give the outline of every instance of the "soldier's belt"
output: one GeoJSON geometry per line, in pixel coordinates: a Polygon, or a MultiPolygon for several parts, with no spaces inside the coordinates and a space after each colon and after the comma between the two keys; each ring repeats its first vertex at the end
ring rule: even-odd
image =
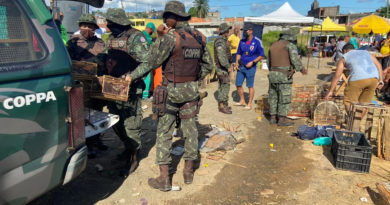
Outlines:
{"type": "Polygon", "coordinates": [[[271,68],[271,71],[279,72],[285,74],[288,79],[291,79],[293,76],[295,72],[292,70],[292,71],[276,68],[271,68]]]}

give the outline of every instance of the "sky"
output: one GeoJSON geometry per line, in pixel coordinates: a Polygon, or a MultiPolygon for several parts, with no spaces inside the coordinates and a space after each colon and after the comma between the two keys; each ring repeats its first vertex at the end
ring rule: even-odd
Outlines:
{"type": "MultiPolygon", "coordinates": [[[[230,17],[259,16],[270,13],[278,8],[287,1],[285,0],[209,0],[210,11],[221,11],[221,18],[230,17]]],[[[374,11],[379,8],[386,5],[386,0],[318,0],[320,7],[333,6],[340,5],[340,13],[343,14],[351,13],[370,12],[374,11]]],[[[127,11],[149,11],[153,9],[158,10],[163,10],[165,3],[169,0],[122,0],[123,4],[127,11]]],[[[290,0],[289,2],[294,9],[301,14],[306,16],[311,7],[311,5],[314,0],[290,0]]],[[[105,0],[105,5],[102,10],[112,7],[121,7],[121,0],[105,0]]],[[[185,4],[187,11],[192,5],[193,0],[180,0],[185,4]]]]}

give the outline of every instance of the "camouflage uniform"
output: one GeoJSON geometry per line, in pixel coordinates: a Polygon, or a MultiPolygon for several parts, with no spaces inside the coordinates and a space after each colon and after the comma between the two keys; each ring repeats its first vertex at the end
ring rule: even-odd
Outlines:
{"type": "MultiPolygon", "coordinates": [[[[71,59],[79,61],[84,61],[96,63],[98,64],[98,75],[101,75],[103,70],[104,64],[105,55],[103,55],[104,47],[105,46],[104,41],[94,36],[87,38],[80,34],[77,34],[72,36],[72,37],[66,44],[67,49],[71,59]]],[[[108,147],[101,142],[100,138],[100,134],[93,136],[86,139],[86,144],[88,148],[88,158],[95,158],[95,153],[93,147],[95,145],[102,150],[106,150],[108,147]]],[[[89,99],[89,103],[86,105],[87,107],[95,110],[102,111],[104,106],[106,105],[106,101],[95,99],[89,99]]],[[[99,28],[94,17],[92,14],[83,14],[78,21],[79,25],[82,23],[94,24],[96,28],[99,28]]]]}
{"type": "MultiPolygon", "coordinates": [[[[302,71],[303,67],[299,57],[298,52],[297,46],[290,42],[286,42],[285,48],[288,52],[290,66],[276,67],[272,65],[271,60],[271,51],[270,49],[268,60],[268,65],[270,69],[270,73],[268,74],[269,84],[269,95],[270,115],[276,115],[285,117],[288,113],[290,107],[292,95],[292,87],[293,79],[291,78],[289,79],[286,74],[281,72],[275,71],[277,69],[288,71],[290,71],[291,65],[295,71],[302,71]]],[[[286,32],[281,38],[278,42],[283,41],[292,41],[297,38],[290,32],[286,32]]]]}
{"type": "MultiPolygon", "coordinates": [[[[161,38],[158,38],[156,42],[150,47],[150,59],[147,64],[142,64],[135,70],[131,73],[132,79],[137,79],[143,76],[147,73],[163,64],[171,55],[175,48],[176,43],[176,39],[173,28],[168,33],[161,38]]],[[[157,134],[157,158],[156,160],[157,164],[171,164],[171,159],[170,155],[172,134],[174,128],[176,116],[170,114],[166,114],[159,119],[157,134]]],[[[198,85],[198,81],[193,81],[194,82],[178,83],[174,84],[170,82],[167,86],[168,92],[168,100],[173,103],[180,104],[197,100],[199,98],[198,85]]],[[[181,128],[183,132],[183,135],[186,140],[185,145],[185,152],[183,158],[187,160],[195,160],[198,156],[197,148],[198,144],[198,133],[195,121],[195,117],[188,119],[181,119],[181,128]]],[[[204,47],[204,53],[202,58],[200,79],[202,79],[212,71],[212,60],[207,47],[204,47]]],[[[188,23],[184,22],[179,22],[175,29],[182,29],[180,28],[190,29],[188,23]]],[[[197,107],[195,106],[188,109],[180,110],[180,114],[186,115],[190,113],[197,107]]],[[[167,104],[167,108],[175,111],[179,109],[167,104]]]]}
{"type": "Polygon", "coordinates": [[[219,86],[217,96],[217,101],[225,106],[222,109],[220,105],[220,110],[224,111],[224,113],[231,114],[227,109],[226,111],[229,98],[230,84],[229,71],[228,71],[230,67],[232,62],[232,58],[229,45],[227,43],[227,37],[221,34],[223,34],[230,31],[228,30],[232,28],[225,23],[222,23],[219,28],[220,36],[215,40],[214,45],[215,56],[216,68],[216,72],[219,78],[219,86]]]}
{"type": "MultiPolygon", "coordinates": [[[[168,170],[172,160],[170,154],[172,146],[172,133],[175,126],[176,114],[183,115],[187,115],[193,113],[198,109],[199,104],[185,107],[188,103],[197,101],[199,100],[198,81],[196,80],[179,83],[168,82],[169,74],[167,71],[169,66],[167,62],[175,60],[170,58],[175,55],[177,39],[181,34],[186,35],[197,32],[190,28],[187,22],[191,17],[185,13],[184,5],[178,1],[171,1],[166,4],[163,19],[167,18],[166,14],[170,13],[180,17],[184,21],[178,21],[175,28],[170,30],[169,32],[161,37],[151,46],[150,50],[148,63],[141,64],[138,68],[131,73],[132,79],[138,79],[152,70],[157,68],[161,65],[163,65],[164,84],[166,85],[167,94],[166,113],[160,117],[158,122],[157,139],[156,163],[160,165],[160,177],[156,178],[151,178],[148,182],[151,187],[164,191],[169,191],[171,188],[168,170]],[[186,33],[177,34],[183,31],[186,33]]],[[[184,152],[185,166],[183,173],[185,183],[192,183],[193,173],[193,161],[198,159],[198,132],[196,124],[196,120],[195,115],[186,119],[181,119],[181,128],[185,142],[184,152]]],[[[212,60],[209,51],[205,45],[204,36],[199,36],[203,42],[200,52],[204,54],[194,59],[198,61],[199,74],[197,79],[202,79],[212,71],[212,60]]],[[[176,49],[181,49],[184,47],[179,47],[176,49]]],[[[183,65],[183,69],[187,66],[183,65]]]]}
{"type": "MultiPolygon", "coordinates": [[[[100,54],[103,53],[105,44],[103,40],[100,39],[95,36],[87,38],[80,34],[77,34],[72,36],[72,37],[66,44],[68,52],[72,60],[93,62],[96,63],[101,67],[104,63],[100,54]]],[[[98,29],[98,26],[94,17],[92,14],[83,14],[80,18],[78,22],[79,24],[84,23],[94,24],[98,29]]]]}
{"type": "MultiPolygon", "coordinates": [[[[126,26],[127,30],[124,30],[115,36],[112,33],[108,39],[106,47],[108,55],[108,61],[114,61],[115,65],[109,73],[115,77],[123,77],[141,63],[146,62],[147,58],[148,43],[143,33],[130,27],[131,23],[127,18],[123,9],[113,9],[108,9],[106,19],[111,23],[116,23],[113,25],[126,26]]],[[[141,142],[142,108],[141,106],[142,94],[145,85],[142,79],[141,80],[133,81],[130,87],[128,102],[117,101],[109,103],[108,107],[111,113],[116,114],[120,116],[120,121],[112,127],[124,144],[126,149],[124,153],[125,157],[127,156],[128,152],[135,157],[140,147],[141,142]]]]}

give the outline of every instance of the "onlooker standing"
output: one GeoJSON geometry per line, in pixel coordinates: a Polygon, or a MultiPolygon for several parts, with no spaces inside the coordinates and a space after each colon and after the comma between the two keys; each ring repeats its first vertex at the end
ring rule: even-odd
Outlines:
{"type": "Polygon", "coordinates": [[[228,41],[229,47],[230,45],[230,50],[232,57],[232,72],[230,72],[230,79],[233,83],[234,82],[236,77],[236,73],[235,70],[233,70],[235,67],[236,58],[238,46],[239,46],[240,38],[240,29],[237,27],[236,26],[233,30],[233,33],[229,36],[228,41]]]}
{"type": "MultiPolygon", "coordinates": [[[[154,24],[155,23],[150,22],[146,25],[145,30],[142,31],[145,36],[149,46],[150,45],[152,44],[152,36],[155,31],[156,33],[156,28],[154,24]]],[[[142,98],[145,99],[149,97],[150,90],[152,81],[152,72],[150,72],[144,79],[145,87],[142,98]]]]}
{"type": "Polygon", "coordinates": [[[256,70],[256,66],[258,62],[260,62],[264,55],[264,51],[262,43],[260,39],[253,36],[253,25],[246,25],[244,28],[244,39],[240,40],[239,46],[237,51],[236,62],[235,68],[237,69],[236,84],[238,93],[240,97],[240,102],[235,104],[240,106],[245,106],[245,109],[251,109],[254,96],[254,81],[256,70]],[[244,97],[244,91],[242,85],[246,78],[246,84],[249,89],[249,101],[247,105],[244,97]]]}
{"type": "Polygon", "coordinates": [[[384,56],[388,56],[382,59],[382,68],[384,69],[388,67],[389,66],[389,62],[390,58],[388,55],[390,54],[390,31],[387,35],[387,36],[385,40],[382,40],[381,45],[380,53],[384,56]]]}
{"type": "Polygon", "coordinates": [[[237,61],[236,60],[237,50],[240,42],[240,38],[239,35],[240,31],[238,27],[236,27],[233,29],[233,33],[229,36],[228,41],[229,47],[230,45],[230,50],[232,57],[233,63],[237,61]]]}
{"type": "Polygon", "coordinates": [[[376,33],[374,42],[373,46],[377,48],[379,51],[381,47],[381,43],[383,39],[383,38],[381,34],[377,34],[376,33]]]}
{"type": "Polygon", "coordinates": [[[348,35],[346,36],[340,36],[338,41],[336,45],[336,52],[335,56],[334,61],[337,63],[340,58],[342,58],[343,52],[342,50],[345,45],[349,42],[350,38],[348,35]]]}
{"type": "Polygon", "coordinates": [[[360,42],[359,38],[358,38],[356,33],[353,32],[349,42],[350,43],[354,46],[354,49],[359,49],[360,47],[360,42]]]}
{"type": "Polygon", "coordinates": [[[328,93],[325,98],[327,100],[331,98],[336,87],[338,81],[343,71],[344,67],[350,68],[350,78],[344,92],[344,104],[348,111],[350,103],[371,103],[376,88],[382,88],[383,86],[382,69],[381,65],[375,57],[370,55],[368,51],[364,50],[354,50],[354,45],[347,43],[343,48],[344,55],[338,62],[335,75],[332,80],[331,87],[328,93]]]}

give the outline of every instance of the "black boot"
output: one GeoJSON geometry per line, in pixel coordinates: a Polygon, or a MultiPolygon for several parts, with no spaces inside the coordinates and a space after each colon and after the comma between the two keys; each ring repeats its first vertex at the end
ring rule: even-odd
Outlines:
{"type": "Polygon", "coordinates": [[[185,160],[185,165],[183,171],[184,183],[187,184],[191,184],[193,182],[194,172],[193,168],[194,162],[193,160],[185,160]]]}
{"type": "Polygon", "coordinates": [[[230,110],[232,110],[232,107],[228,105],[228,102],[226,100],[224,103],[225,107],[226,107],[230,110]]]}
{"type": "Polygon", "coordinates": [[[131,159],[129,172],[132,173],[136,170],[139,164],[139,149],[135,149],[137,150],[131,155],[131,159]]]}
{"type": "Polygon", "coordinates": [[[225,105],[222,101],[221,103],[220,101],[218,109],[220,113],[221,112],[225,114],[232,114],[232,111],[226,106],[225,105]]]}
{"type": "Polygon", "coordinates": [[[272,124],[276,124],[277,122],[276,115],[272,115],[271,114],[269,123],[272,124]]]}
{"type": "Polygon", "coordinates": [[[279,126],[290,126],[294,125],[294,123],[290,121],[284,116],[279,116],[278,125],[279,126]]]}
{"type": "Polygon", "coordinates": [[[172,186],[171,183],[169,175],[169,165],[161,165],[159,166],[160,170],[160,176],[156,178],[150,178],[148,181],[149,186],[155,189],[159,189],[161,191],[170,191],[172,186]]]}

